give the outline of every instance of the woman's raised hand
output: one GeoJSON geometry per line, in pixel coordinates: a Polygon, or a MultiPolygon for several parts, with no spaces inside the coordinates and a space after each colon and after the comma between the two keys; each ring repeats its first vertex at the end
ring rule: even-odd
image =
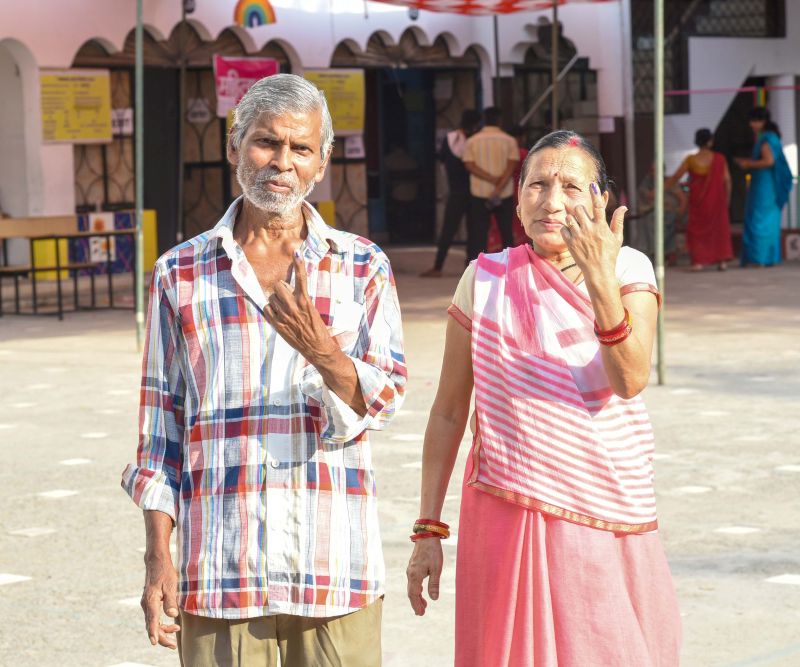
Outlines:
{"type": "Polygon", "coordinates": [[[623,206],[616,209],[612,216],[610,226],[606,220],[606,202],[597,185],[593,182],[590,186],[592,205],[592,215],[581,203],[567,213],[567,223],[561,230],[562,236],[573,259],[586,276],[595,271],[607,271],[614,275],[618,254],[623,242],[624,217],[628,207],[623,206]]]}
{"type": "Polygon", "coordinates": [[[416,615],[423,616],[428,603],[423,596],[423,580],[428,577],[428,593],[432,601],[438,600],[440,578],[443,565],[443,554],[440,538],[428,538],[415,541],[413,551],[407,567],[407,592],[412,607],[416,615]]]}

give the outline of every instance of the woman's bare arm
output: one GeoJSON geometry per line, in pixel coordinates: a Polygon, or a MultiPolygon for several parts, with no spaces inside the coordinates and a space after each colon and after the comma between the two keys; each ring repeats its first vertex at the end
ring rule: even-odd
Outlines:
{"type": "Polygon", "coordinates": [[[667,190],[673,188],[681,179],[688,171],[688,158],[685,158],[679,167],[674,173],[673,175],[666,180],[664,187],[667,190]]]}
{"type": "MultiPolygon", "coordinates": [[[[420,518],[439,520],[458,450],[467,422],[473,385],[473,377],[470,346],[471,334],[450,317],[447,326],[446,342],[439,386],[429,418],[424,440],[420,510],[420,518]]],[[[407,592],[412,608],[417,615],[424,615],[427,602],[423,596],[423,580],[428,577],[428,593],[432,600],[438,599],[443,557],[440,538],[426,538],[416,542],[407,568],[407,592]]]]}
{"type": "Polygon", "coordinates": [[[424,439],[420,510],[421,517],[439,520],[443,503],[461,440],[463,436],[468,418],[473,382],[470,345],[471,334],[453,319],[448,318],[445,349],[438,390],[431,409],[424,439]]]}
{"type": "Polygon", "coordinates": [[[746,158],[738,158],[736,161],[740,168],[747,170],[769,168],[773,166],[775,161],[771,148],[766,140],[762,145],[761,150],[761,158],[757,160],[746,158]]]}

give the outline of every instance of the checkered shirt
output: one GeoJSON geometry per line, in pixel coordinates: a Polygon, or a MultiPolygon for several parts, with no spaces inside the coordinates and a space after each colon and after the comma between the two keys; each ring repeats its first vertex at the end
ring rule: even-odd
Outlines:
{"type": "Polygon", "coordinates": [[[151,284],[141,390],[138,462],[123,471],[122,486],[140,508],[165,512],[176,522],[180,607],[188,613],[217,618],[240,619],[280,613],[316,617],[344,614],[367,606],[384,593],[384,567],[378,523],[376,488],[367,429],[384,428],[402,402],[406,380],[400,313],[390,264],[385,254],[369,240],[327,227],[312,207],[303,205],[309,233],[301,249],[307,266],[309,293],[328,328],[356,369],[367,412],[362,418],[324,384],[320,373],[273,331],[262,314],[266,299],[256,276],[232,234],[239,203],[238,199],[213,229],[175,247],[156,261],[151,284]]]}

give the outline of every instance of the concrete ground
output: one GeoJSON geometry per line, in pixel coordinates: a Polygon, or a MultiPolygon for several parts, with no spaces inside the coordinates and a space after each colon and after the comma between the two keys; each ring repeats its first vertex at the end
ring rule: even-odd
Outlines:
{"type": "MultiPolygon", "coordinates": [[[[682,665],[689,667],[788,667],[800,664],[800,263],[772,269],[701,273],[669,270],[666,321],[667,385],[650,387],[645,394],[658,436],[656,471],[661,530],[680,598],[685,634],[682,665]]],[[[0,664],[14,666],[178,665],[175,653],[148,645],[138,601],[143,581],[141,514],[119,488],[120,471],[135,456],[140,355],[135,350],[133,316],[124,311],[70,313],[62,323],[52,318],[4,317],[0,321],[0,452],[0,664]]],[[[442,597],[422,619],[414,616],[406,600],[404,570],[412,547],[406,536],[417,513],[422,436],[438,379],[448,301],[457,281],[464,254],[452,252],[445,278],[422,280],[415,275],[431,261],[433,250],[390,250],[400,292],[410,376],[407,404],[388,431],[373,436],[388,577],[383,626],[384,664],[388,667],[444,667],[453,662],[454,540],[447,543],[442,597]],[[439,641],[422,653],[418,648],[422,636],[439,641]]],[[[466,450],[465,440],[443,514],[457,535],[460,481],[466,450]]]]}

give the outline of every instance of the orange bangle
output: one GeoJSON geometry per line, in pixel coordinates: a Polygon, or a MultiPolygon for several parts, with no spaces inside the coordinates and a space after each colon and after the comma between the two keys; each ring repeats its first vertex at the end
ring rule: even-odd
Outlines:
{"type": "Polygon", "coordinates": [[[416,533],[430,532],[439,534],[445,539],[449,537],[450,533],[447,528],[443,528],[437,525],[416,523],[413,528],[413,532],[416,533]]]}

